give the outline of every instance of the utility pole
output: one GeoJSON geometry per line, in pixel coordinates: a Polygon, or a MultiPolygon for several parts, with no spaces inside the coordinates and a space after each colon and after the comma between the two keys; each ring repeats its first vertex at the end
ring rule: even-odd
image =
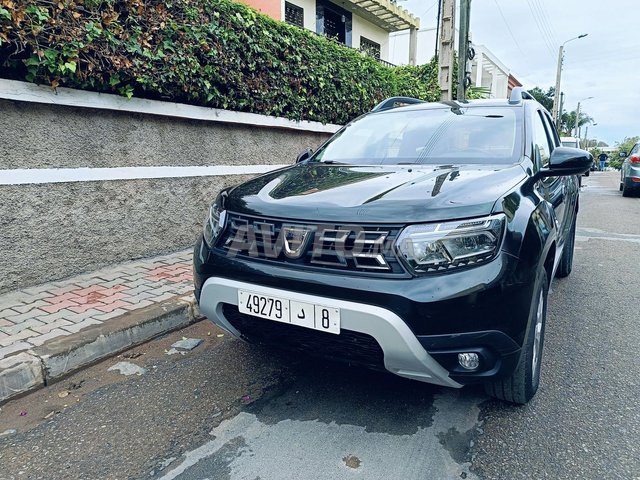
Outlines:
{"type": "Polygon", "coordinates": [[[561,44],[559,48],[557,67],[556,81],[554,97],[552,116],[557,128],[559,128],[560,124],[560,120],[558,114],[559,92],[561,91],[560,87],[562,67],[563,62],[564,50],[564,45],[572,41],[586,37],[589,34],[583,34],[576,37],[570,39],[561,44]]]}
{"type": "Polygon", "coordinates": [[[438,64],[438,78],[441,91],[441,100],[446,101],[452,100],[453,96],[453,92],[454,52],[455,28],[455,0],[441,0],[442,4],[442,13],[440,19],[440,29],[438,64]]]}
{"type": "Polygon", "coordinates": [[[558,129],[560,128],[560,118],[558,114],[558,107],[559,105],[558,98],[560,90],[561,75],[564,51],[564,43],[559,48],[556,79],[555,89],[554,96],[552,117],[558,129]]]}
{"type": "Polygon", "coordinates": [[[558,131],[561,131],[564,101],[564,94],[562,91],[560,94],[560,102],[559,107],[558,118],[557,127],[558,131]]]}
{"type": "Polygon", "coordinates": [[[589,100],[595,98],[592,96],[584,98],[578,102],[577,107],[576,113],[575,132],[575,136],[576,138],[580,138],[580,131],[581,133],[580,124],[580,112],[581,102],[584,101],[589,100]]]}
{"type": "Polygon", "coordinates": [[[460,0],[460,24],[458,44],[458,75],[457,98],[458,101],[465,101],[465,96],[467,73],[467,68],[469,35],[470,13],[470,8],[471,0],[460,0]]]}
{"type": "Polygon", "coordinates": [[[585,134],[583,144],[582,142],[583,147],[580,148],[588,148],[588,124],[585,128],[585,134]]]}

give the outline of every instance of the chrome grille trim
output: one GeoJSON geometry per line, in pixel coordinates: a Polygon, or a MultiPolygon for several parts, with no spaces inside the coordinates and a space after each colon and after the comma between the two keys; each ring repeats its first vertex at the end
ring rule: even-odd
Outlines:
{"type": "Polygon", "coordinates": [[[329,225],[325,223],[304,221],[300,222],[243,215],[229,212],[227,225],[216,243],[216,250],[224,252],[229,255],[295,266],[346,271],[357,273],[369,273],[407,275],[406,271],[394,253],[393,245],[402,228],[400,225],[342,224],[329,225]],[[306,236],[301,232],[310,232],[306,236]]]}

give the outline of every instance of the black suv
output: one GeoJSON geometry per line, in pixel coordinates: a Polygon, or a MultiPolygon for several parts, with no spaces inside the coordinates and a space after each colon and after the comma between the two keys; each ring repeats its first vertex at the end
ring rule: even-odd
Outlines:
{"type": "Polygon", "coordinates": [[[515,89],[509,100],[428,103],[406,98],[392,98],[345,126],[315,152],[303,151],[295,165],[277,170],[221,192],[213,204],[194,252],[195,292],[202,312],[223,329],[248,341],[267,344],[388,371],[407,378],[452,387],[483,382],[489,394],[509,402],[524,403],[533,398],[539,383],[548,289],[553,276],[564,277],[571,272],[579,191],[577,177],[590,167],[593,157],[583,150],[562,147],[549,113],[524,90],[515,89]]]}

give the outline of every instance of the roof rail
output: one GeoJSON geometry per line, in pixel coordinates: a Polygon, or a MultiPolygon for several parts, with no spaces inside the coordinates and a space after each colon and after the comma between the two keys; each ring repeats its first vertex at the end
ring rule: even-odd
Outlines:
{"type": "Polygon", "coordinates": [[[511,95],[509,100],[509,104],[516,105],[520,103],[525,99],[535,100],[535,98],[527,91],[522,87],[516,87],[512,89],[511,95]]]}
{"type": "Polygon", "coordinates": [[[378,112],[383,111],[402,106],[413,104],[426,103],[425,101],[414,98],[408,97],[391,97],[384,100],[377,105],[372,109],[372,112],[378,112]]]}

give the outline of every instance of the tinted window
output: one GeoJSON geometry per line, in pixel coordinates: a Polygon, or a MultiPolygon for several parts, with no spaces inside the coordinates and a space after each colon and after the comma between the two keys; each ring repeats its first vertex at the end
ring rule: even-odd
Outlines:
{"type": "Polygon", "coordinates": [[[543,121],[540,115],[540,112],[537,112],[534,117],[533,121],[534,125],[533,136],[534,147],[540,159],[542,166],[546,166],[549,162],[550,154],[552,150],[543,121]]]}
{"type": "Polygon", "coordinates": [[[551,119],[549,115],[545,113],[539,112],[543,119],[549,135],[551,142],[552,150],[556,146],[560,145],[559,137],[551,119]]]}
{"type": "Polygon", "coordinates": [[[496,107],[447,108],[408,110],[401,108],[388,112],[364,116],[354,121],[337,134],[314,155],[314,160],[364,165],[413,163],[430,164],[469,163],[473,164],[514,163],[520,160],[522,130],[521,109],[496,107]]]}

